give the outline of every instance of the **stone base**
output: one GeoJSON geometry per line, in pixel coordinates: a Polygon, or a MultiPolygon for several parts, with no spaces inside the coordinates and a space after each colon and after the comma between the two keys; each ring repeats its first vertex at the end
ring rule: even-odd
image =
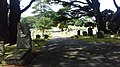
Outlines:
{"type": "Polygon", "coordinates": [[[0,41],[0,56],[3,56],[5,54],[4,49],[4,41],[0,41]]]}
{"type": "Polygon", "coordinates": [[[28,63],[32,58],[30,57],[32,57],[31,52],[31,50],[27,49],[18,49],[16,52],[11,55],[9,55],[6,57],[5,57],[4,61],[5,59],[6,64],[15,65],[24,65],[28,63]]]}

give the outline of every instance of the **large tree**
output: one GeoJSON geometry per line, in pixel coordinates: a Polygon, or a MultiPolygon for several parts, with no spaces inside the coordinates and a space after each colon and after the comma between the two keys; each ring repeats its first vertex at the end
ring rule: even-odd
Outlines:
{"type": "Polygon", "coordinates": [[[35,0],[30,0],[32,1],[28,4],[30,5],[28,5],[23,9],[21,11],[20,6],[20,1],[18,0],[9,0],[10,4],[10,5],[7,4],[7,0],[1,0],[0,3],[1,1],[0,8],[1,6],[0,11],[1,15],[0,13],[0,20],[1,18],[0,22],[0,26],[1,24],[0,29],[0,40],[2,40],[6,42],[6,43],[10,43],[11,45],[16,43],[17,39],[17,23],[20,22],[20,18],[22,13],[28,9],[35,0]],[[9,12],[8,10],[9,8],[9,12]]]}
{"type": "Polygon", "coordinates": [[[7,5],[8,7],[7,0],[0,0],[0,41],[6,41],[7,39],[7,30],[8,28],[7,19],[8,21],[7,16],[8,10],[7,5]]]}
{"type": "Polygon", "coordinates": [[[8,10],[7,5],[8,7],[7,0],[0,0],[0,14],[1,12],[0,17],[0,44],[1,42],[0,47],[0,56],[4,55],[5,54],[4,51],[4,46],[3,41],[7,41],[7,31],[8,27],[7,20],[8,22],[7,16],[8,10]]]}
{"type": "Polygon", "coordinates": [[[93,9],[96,20],[98,31],[104,31],[106,34],[107,29],[106,31],[106,22],[103,21],[102,16],[100,10],[100,4],[98,0],[86,0],[91,8],[93,9]]]}
{"type": "Polygon", "coordinates": [[[9,40],[10,44],[15,44],[17,40],[17,23],[20,22],[20,18],[22,13],[28,9],[35,0],[30,0],[32,1],[28,4],[30,5],[28,5],[23,9],[21,11],[20,6],[20,1],[18,0],[10,0],[10,8],[9,21],[9,40]]]}
{"type": "Polygon", "coordinates": [[[113,0],[113,2],[115,6],[117,9],[117,10],[112,17],[111,22],[110,29],[114,32],[112,33],[116,33],[119,29],[120,31],[120,18],[119,20],[120,14],[120,8],[117,4],[115,0],[113,0]]]}
{"type": "Polygon", "coordinates": [[[81,0],[66,0],[68,1],[64,0],[65,1],[61,0],[54,0],[54,2],[61,4],[65,7],[67,6],[68,8],[68,10],[63,12],[65,14],[62,14],[68,16],[66,17],[70,19],[74,19],[81,18],[83,16],[90,16],[90,17],[94,16],[95,17],[98,30],[99,31],[104,31],[106,34],[108,32],[106,28],[106,21],[104,21],[103,16],[101,11],[100,13],[100,5],[99,0],[87,0],[83,2],[81,1],[83,0],[79,1],[81,0]]]}

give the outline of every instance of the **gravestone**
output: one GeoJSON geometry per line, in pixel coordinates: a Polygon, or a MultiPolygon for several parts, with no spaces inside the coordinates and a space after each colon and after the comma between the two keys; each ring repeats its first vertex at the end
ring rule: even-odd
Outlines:
{"type": "Polygon", "coordinates": [[[5,54],[4,49],[4,41],[0,41],[0,56],[3,56],[5,54]]]}
{"type": "Polygon", "coordinates": [[[41,36],[40,35],[36,35],[36,39],[40,39],[41,36]]]}
{"type": "Polygon", "coordinates": [[[45,34],[44,37],[44,39],[48,39],[49,35],[45,34]]]}
{"type": "Polygon", "coordinates": [[[88,28],[88,36],[93,36],[93,32],[92,28],[88,28]]]}
{"type": "Polygon", "coordinates": [[[87,32],[85,31],[82,32],[83,36],[87,36],[87,32]]]}
{"type": "Polygon", "coordinates": [[[120,36],[120,28],[117,32],[117,35],[120,36]]]}
{"type": "Polygon", "coordinates": [[[104,32],[103,31],[99,31],[95,34],[97,34],[97,38],[104,38],[104,32]]]}
{"type": "Polygon", "coordinates": [[[7,55],[9,56],[5,57],[5,60],[7,64],[19,65],[23,65],[29,62],[29,60],[33,59],[30,57],[32,56],[31,53],[32,47],[32,43],[30,42],[32,42],[30,33],[29,26],[26,25],[21,23],[18,23],[18,28],[17,26],[18,31],[17,36],[17,47],[13,54],[11,55],[7,55]]]}
{"type": "Polygon", "coordinates": [[[78,30],[77,33],[77,35],[81,36],[80,35],[80,30],[78,30]]]}

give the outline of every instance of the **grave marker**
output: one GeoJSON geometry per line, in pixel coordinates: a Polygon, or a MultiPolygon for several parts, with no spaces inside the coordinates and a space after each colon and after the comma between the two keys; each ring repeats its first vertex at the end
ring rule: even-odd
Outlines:
{"type": "Polygon", "coordinates": [[[88,28],[88,36],[93,36],[93,32],[92,28],[88,28]]]}
{"type": "Polygon", "coordinates": [[[77,33],[77,35],[81,36],[80,35],[80,30],[78,30],[77,33]]]}
{"type": "Polygon", "coordinates": [[[87,32],[85,31],[82,32],[83,36],[87,36],[87,32]]]}
{"type": "Polygon", "coordinates": [[[98,31],[97,34],[97,38],[104,38],[104,32],[102,31],[98,31]]]}

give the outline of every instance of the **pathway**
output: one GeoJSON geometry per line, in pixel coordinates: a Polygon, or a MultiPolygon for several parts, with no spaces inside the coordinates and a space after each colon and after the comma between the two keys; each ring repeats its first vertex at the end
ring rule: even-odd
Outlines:
{"type": "Polygon", "coordinates": [[[47,50],[46,47],[45,48],[44,46],[45,50],[33,54],[34,59],[31,61],[29,62],[31,63],[26,66],[29,67],[120,67],[120,46],[118,45],[107,43],[88,43],[90,44],[76,40],[71,40],[67,38],[54,38],[56,39],[51,39],[51,40],[47,45],[47,50]]]}

